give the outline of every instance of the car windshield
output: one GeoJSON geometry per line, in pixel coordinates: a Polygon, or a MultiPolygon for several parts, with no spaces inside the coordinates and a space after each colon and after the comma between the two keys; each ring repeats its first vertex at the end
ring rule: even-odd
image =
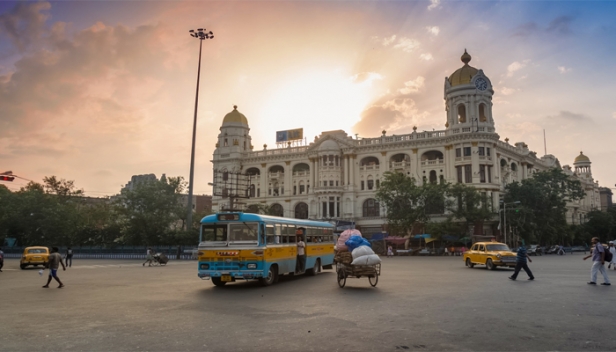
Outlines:
{"type": "Polygon", "coordinates": [[[35,254],[46,254],[47,252],[47,250],[45,249],[30,249],[29,248],[28,253],[35,254]]]}
{"type": "Polygon", "coordinates": [[[510,251],[509,247],[507,245],[503,244],[492,244],[486,246],[488,251],[510,251]]]}

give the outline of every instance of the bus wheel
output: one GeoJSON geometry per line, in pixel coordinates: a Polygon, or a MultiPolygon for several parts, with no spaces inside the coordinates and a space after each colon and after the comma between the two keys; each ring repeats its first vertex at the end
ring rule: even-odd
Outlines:
{"type": "Polygon", "coordinates": [[[211,280],[214,285],[218,287],[221,287],[225,285],[227,283],[224,281],[222,281],[220,277],[212,277],[211,280]]]}
{"type": "Polygon", "coordinates": [[[315,264],[313,268],[307,270],[307,274],[311,276],[315,276],[320,270],[320,259],[317,258],[315,261],[315,264]]]}
{"type": "Polygon", "coordinates": [[[277,280],[278,273],[277,266],[273,265],[270,268],[268,272],[268,276],[264,278],[259,278],[259,283],[263,286],[269,286],[276,282],[277,280]]]}

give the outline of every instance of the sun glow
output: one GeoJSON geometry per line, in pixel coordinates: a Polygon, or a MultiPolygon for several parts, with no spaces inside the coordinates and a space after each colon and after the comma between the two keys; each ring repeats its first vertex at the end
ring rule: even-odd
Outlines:
{"type": "Polygon", "coordinates": [[[265,104],[261,114],[262,119],[271,131],[271,127],[275,126],[276,130],[282,130],[296,128],[304,128],[304,135],[310,142],[313,137],[324,131],[341,129],[351,133],[351,127],[360,120],[360,114],[370,102],[374,94],[373,81],[383,78],[377,73],[365,73],[354,75],[346,75],[339,70],[328,72],[309,72],[293,77],[289,77],[286,83],[282,83],[279,90],[271,95],[271,99],[265,104]]]}

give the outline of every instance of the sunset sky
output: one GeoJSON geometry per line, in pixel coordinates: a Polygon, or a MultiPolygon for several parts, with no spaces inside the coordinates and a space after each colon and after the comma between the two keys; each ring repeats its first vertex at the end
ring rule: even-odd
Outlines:
{"type": "MultiPolygon", "coordinates": [[[[591,159],[593,175],[601,186],[613,187],[616,182],[615,144],[616,118],[616,1],[255,1],[104,1],[0,2],[0,172],[10,170],[21,177],[39,182],[51,175],[73,181],[90,196],[116,195],[133,174],[150,174],[188,177],[199,42],[188,35],[190,29],[205,28],[214,32],[215,39],[204,41],[198,116],[195,185],[195,194],[211,194],[212,156],[222,118],[236,106],[249,120],[255,151],[275,144],[275,131],[302,127],[309,143],[322,131],[341,129],[361,137],[409,133],[415,124],[419,130],[443,129],[446,121],[443,93],[444,78],[463,65],[459,58],[466,48],[472,57],[470,65],[484,71],[495,87],[493,112],[498,134],[512,143],[523,141],[540,156],[544,154],[543,129],[547,137],[547,152],[569,166],[581,150],[591,159]]],[[[1,183],[15,190],[28,182],[16,179],[14,183],[1,183]]]]}

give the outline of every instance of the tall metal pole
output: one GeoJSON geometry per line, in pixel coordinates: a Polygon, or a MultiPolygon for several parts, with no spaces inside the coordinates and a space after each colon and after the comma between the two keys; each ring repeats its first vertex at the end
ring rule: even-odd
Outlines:
{"type": "Polygon", "coordinates": [[[193,201],[194,175],[195,144],[196,138],[197,113],[198,107],[199,89],[200,73],[202,49],[203,40],[213,38],[213,32],[206,33],[204,29],[199,28],[196,32],[194,30],[190,30],[191,36],[200,40],[200,44],[198,66],[198,70],[196,90],[193,127],[192,138],[191,157],[189,181],[189,187],[187,211],[188,211],[186,225],[186,229],[188,230],[192,229],[193,201]]]}
{"type": "Polygon", "coordinates": [[[505,244],[507,244],[507,235],[506,218],[506,203],[503,203],[504,207],[503,214],[504,212],[504,232],[505,244]]]}

